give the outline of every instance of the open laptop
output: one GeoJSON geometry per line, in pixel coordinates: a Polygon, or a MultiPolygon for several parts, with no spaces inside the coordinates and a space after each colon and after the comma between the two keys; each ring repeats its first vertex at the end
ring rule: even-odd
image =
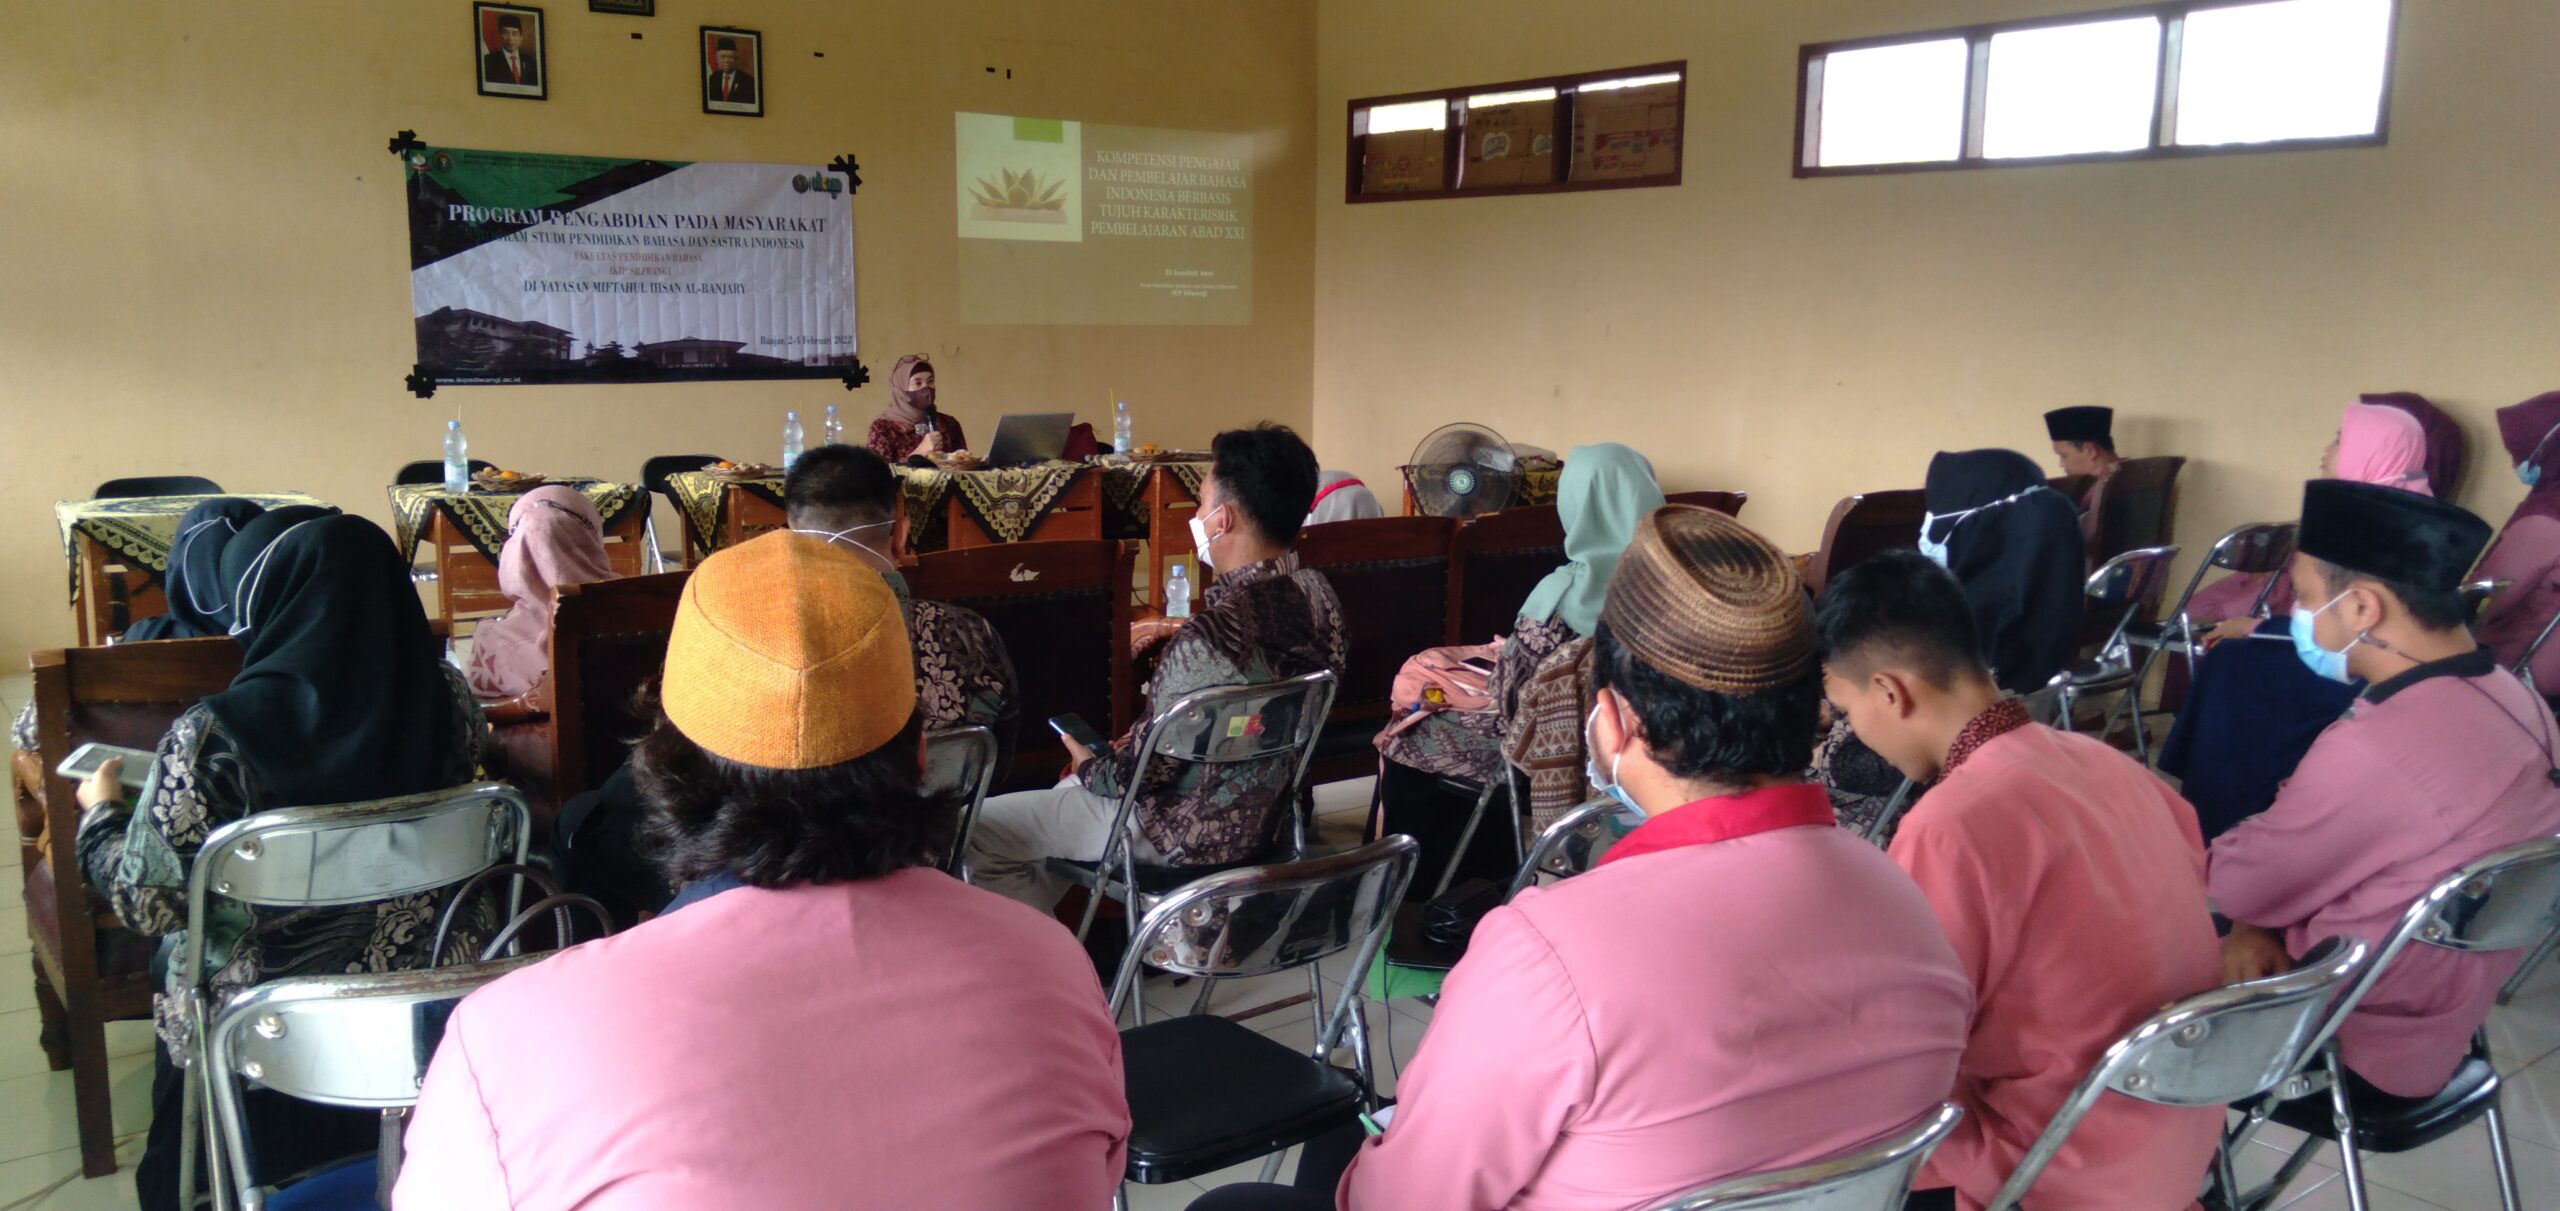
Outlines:
{"type": "Polygon", "coordinates": [[[1073,421],[1072,412],[1009,414],[1001,418],[986,456],[990,467],[1026,466],[1057,460],[1063,452],[1073,421]]]}

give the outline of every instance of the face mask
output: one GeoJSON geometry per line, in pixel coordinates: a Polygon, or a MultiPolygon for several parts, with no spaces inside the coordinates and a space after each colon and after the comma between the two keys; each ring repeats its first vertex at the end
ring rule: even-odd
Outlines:
{"type": "Polygon", "coordinates": [[[876,523],[869,523],[833,532],[826,532],[807,529],[795,529],[791,532],[818,537],[830,543],[838,543],[857,548],[887,563],[894,565],[895,561],[875,547],[863,542],[846,537],[850,534],[893,526],[895,519],[876,523]]]}
{"type": "Polygon", "coordinates": [[[1604,779],[1596,764],[1597,751],[1594,743],[1592,726],[1603,706],[1596,703],[1592,712],[1586,717],[1583,738],[1586,755],[1585,779],[1598,793],[1613,798],[1624,807],[1640,816],[1646,814],[1618,782],[1617,773],[1623,758],[1623,752],[1613,756],[1609,773],[1604,779]]]}
{"type": "Polygon", "coordinates": [[[929,386],[923,388],[911,390],[909,394],[911,402],[920,409],[930,410],[934,407],[936,399],[936,390],[929,386]]]}
{"type": "Polygon", "coordinates": [[[2520,481],[2529,488],[2538,486],[2542,474],[2541,457],[2555,435],[2560,435],[2560,426],[2548,431],[2530,454],[2516,465],[2516,472],[2520,481]]]}
{"type": "Polygon", "coordinates": [[[1194,541],[1196,557],[1202,566],[1214,569],[1216,565],[1211,556],[1211,545],[1213,540],[1208,530],[1204,515],[1196,512],[1189,522],[1190,531],[1194,541]]]}
{"type": "Polygon", "coordinates": [[[2363,641],[2361,635],[2346,648],[2333,653],[2320,646],[2315,637],[2314,623],[2317,617],[2346,596],[2343,592],[2317,610],[2308,610],[2297,604],[2292,610],[2289,622],[2292,640],[2298,655],[2310,670],[2323,677],[2341,683],[2353,680],[2347,670],[2346,653],[2363,641]]]}

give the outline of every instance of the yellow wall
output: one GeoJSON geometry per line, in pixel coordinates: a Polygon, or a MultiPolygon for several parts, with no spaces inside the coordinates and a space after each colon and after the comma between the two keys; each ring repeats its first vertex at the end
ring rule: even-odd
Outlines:
{"type": "Polygon", "coordinates": [[[929,4],[853,4],[822,0],[660,0],[653,20],[589,14],[580,0],[548,0],[552,99],[539,103],[476,96],[465,0],[135,0],[114,5],[10,4],[0,50],[0,433],[0,652],[63,644],[73,637],[51,504],[118,474],[199,472],[238,490],[301,488],[388,523],[384,485],[400,462],[439,456],[442,420],[459,412],[478,455],[510,467],[631,477],[648,454],[698,450],[772,459],[784,410],[844,405],[858,429],[886,399],[879,384],[849,394],[833,382],[450,389],[422,402],[400,388],[414,358],[401,179],[384,141],[404,126],[444,145],[681,159],[813,162],[855,152],[866,181],[855,204],[861,352],[877,373],[918,348],[937,362],[945,405],[986,435],[1000,412],[1055,404],[1093,411],[1108,386],[1130,398],[1144,439],[1195,444],[1218,428],[1267,416],[1306,425],[1311,361],[1311,186],[1312,2],[1190,4],[1167,0],[942,0],[929,4]],[[952,117],[958,108],[1254,134],[1260,149],[1253,326],[1227,328],[961,327],[954,292],[952,117]],[[700,114],[692,47],[699,24],[743,25],[766,34],[769,116],[751,120],[700,114]]]}
{"type": "Polygon", "coordinates": [[[2038,414],[2062,403],[2112,404],[2126,452],[2187,454],[2178,536],[2193,550],[2241,520],[2289,517],[2344,404],[2362,390],[2419,390],[2463,419],[2473,452],[2463,502],[2499,522],[2522,492],[2497,451],[2491,410],[2560,384],[2560,96],[2546,59],[2560,39],[2560,5],[2543,0],[2403,0],[2387,148],[1798,181],[1790,177],[1799,44],[2104,7],[2098,0],[1632,0],[1581,6],[1506,0],[1321,0],[1318,23],[1316,428],[1327,453],[1378,483],[1434,424],[1474,418],[1529,444],[1624,441],[1650,453],[1667,487],[1747,489],[1745,519],[1790,549],[1811,550],[1832,503],[1849,492],[1918,485],[1932,450],[2004,444],[2051,462],[2038,414]],[[1685,184],[1676,188],[1351,206],[1341,201],[1345,104],[1350,98],[1680,59],[1690,63],[1685,184]]]}

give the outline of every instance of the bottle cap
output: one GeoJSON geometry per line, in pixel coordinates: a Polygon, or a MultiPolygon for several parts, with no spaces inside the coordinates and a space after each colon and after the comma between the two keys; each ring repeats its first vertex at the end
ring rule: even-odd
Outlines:
{"type": "Polygon", "coordinates": [[[458,419],[448,419],[448,430],[454,430],[459,428],[459,423],[458,419]]]}
{"type": "Polygon", "coordinates": [[[786,419],[792,420],[796,420],[797,416],[796,410],[794,411],[787,411],[786,415],[786,419]]]}

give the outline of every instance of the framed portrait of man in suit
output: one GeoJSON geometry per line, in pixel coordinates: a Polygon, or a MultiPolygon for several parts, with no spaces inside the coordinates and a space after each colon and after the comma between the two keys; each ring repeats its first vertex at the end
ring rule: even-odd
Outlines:
{"type": "Polygon", "coordinates": [[[475,60],[479,95],[546,100],[550,69],[543,43],[543,12],[540,8],[492,3],[473,3],[475,60]]]}
{"type": "Polygon", "coordinates": [[[739,116],[763,116],[765,99],[761,57],[761,35],[756,31],[735,28],[706,26],[700,28],[702,60],[700,66],[703,76],[703,112],[739,116]]]}

